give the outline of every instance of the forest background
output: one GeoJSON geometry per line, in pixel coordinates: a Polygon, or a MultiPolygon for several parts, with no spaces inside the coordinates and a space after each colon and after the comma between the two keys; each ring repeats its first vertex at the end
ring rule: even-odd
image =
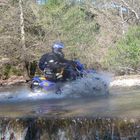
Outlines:
{"type": "Polygon", "coordinates": [[[62,41],[66,46],[64,50],[67,59],[79,59],[87,68],[91,68],[109,71],[115,73],[116,75],[133,74],[140,74],[140,0],[100,0],[96,1],[90,0],[80,0],[76,1],[70,0],[49,0],[43,4],[33,0],[0,0],[0,79],[7,79],[13,75],[19,76],[24,75],[31,77],[36,73],[40,73],[40,72],[37,66],[39,59],[43,54],[51,50],[52,42],[58,41],[62,41]]]}

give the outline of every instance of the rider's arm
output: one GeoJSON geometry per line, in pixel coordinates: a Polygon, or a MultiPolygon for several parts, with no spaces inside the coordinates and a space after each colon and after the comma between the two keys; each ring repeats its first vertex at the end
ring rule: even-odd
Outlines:
{"type": "Polygon", "coordinates": [[[64,64],[73,65],[74,63],[74,61],[70,60],[68,60],[63,57],[58,56],[58,58],[59,62],[64,64]]]}

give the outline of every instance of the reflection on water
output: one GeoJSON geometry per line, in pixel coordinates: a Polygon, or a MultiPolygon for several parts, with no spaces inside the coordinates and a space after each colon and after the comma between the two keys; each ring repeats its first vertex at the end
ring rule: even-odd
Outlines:
{"type": "Polygon", "coordinates": [[[118,117],[135,117],[135,118],[140,116],[140,89],[117,89],[111,90],[109,95],[107,96],[94,97],[74,98],[73,97],[67,98],[58,98],[62,95],[57,95],[56,94],[57,98],[45,98],[49,95],[44,94],[36,96],[34,97],[36,98],[29,98],[29,88],[25,86],[21,86],[23,87],[18,87],[12,88],[12,90],[8,89],[4,91],[1,91],[0,98],[0,117],[35,117],[39,116],[52,117],[75,117],[79,116],[86,117],[118,117]]]}

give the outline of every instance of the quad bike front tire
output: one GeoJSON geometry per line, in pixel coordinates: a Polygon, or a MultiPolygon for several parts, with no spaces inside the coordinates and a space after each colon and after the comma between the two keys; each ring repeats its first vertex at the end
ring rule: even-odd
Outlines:
{"type": "Polygon", "coordinates": [[[38,81],[32,81],[31,86],[30,87],[33,92],[40,92],[42,89],[40,86],[38,81]]]}

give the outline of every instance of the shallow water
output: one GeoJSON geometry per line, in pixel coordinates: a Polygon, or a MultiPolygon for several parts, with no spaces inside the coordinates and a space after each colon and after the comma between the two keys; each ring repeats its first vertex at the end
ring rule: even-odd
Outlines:
{"type": "Polygon", "coordinates": [[[78,96],[72,97],[67,96],[52,94],[48,95],[45,93],[33,93],[31,92],[29,87],[25,85],[23,86],[16,86],[1,90],[0,95],[0,117],[50,117],[50,118],[54,117],[58,118],[67,117],[118,117],[139,118],[140,116],[140,88],[128,89],[111,89],[109,95],[105,95],[97,97],[93,96],[94,97],[81,97],[76,97],[78,96]]]}

